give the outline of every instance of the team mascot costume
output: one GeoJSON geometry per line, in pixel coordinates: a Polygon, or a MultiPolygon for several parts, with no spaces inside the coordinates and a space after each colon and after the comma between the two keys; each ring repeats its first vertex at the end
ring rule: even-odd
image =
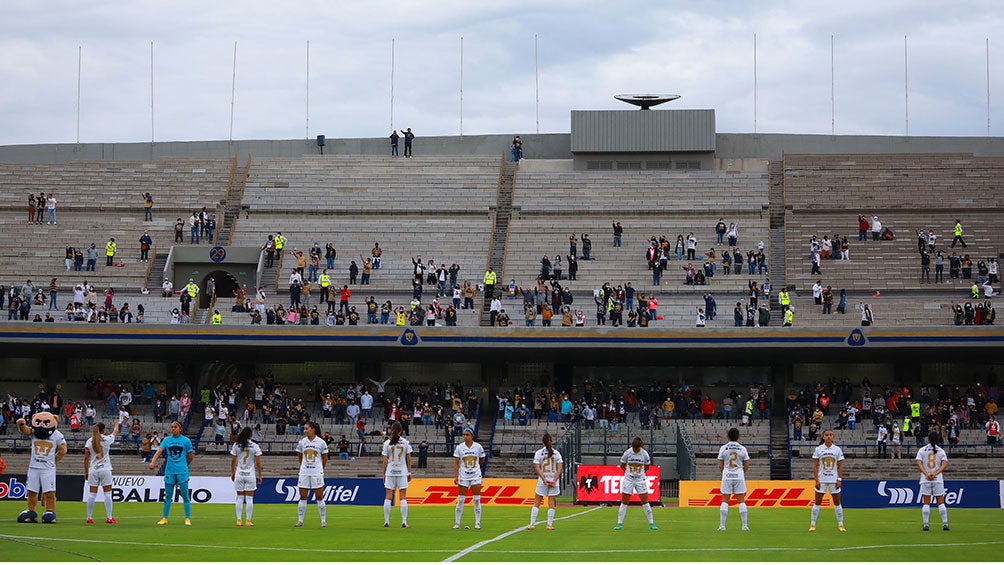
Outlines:
{"type": "Polygon", "coordinates": [[[39,412],[31,415],[31,426],[28,426],[24,418],[18,419],[16,423],[20,432],[25,436],[32,437],[30,460],[27,476],[27,509],[18,514],[17,521],[21,523],[29,522],[36,523],[38,516],[35,509],[40,494],[46,511],[42,515],[42,523],[53,523],[56,519],[55,511],[56,495],[56,463],[64,457],[67,451],[67,445],[63,434],[57,430],[58,417],[48,412],[39,412]]]}

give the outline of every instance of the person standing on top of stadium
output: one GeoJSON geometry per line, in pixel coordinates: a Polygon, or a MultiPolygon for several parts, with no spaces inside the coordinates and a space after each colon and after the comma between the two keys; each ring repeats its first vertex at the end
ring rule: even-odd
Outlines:
{"type": "Polygon", "coordinates": [[[113,517],[113,502],[111,494],[112,484],[112,467],[109,455],[109,450],[119,433],[120,423],[117,419],[110,435],[103,434],[106,428],[104,422],[99,422],[92,427],[92,437],[87,440],[84,446],[84,479],[89,486],[89,491],[86,496],[86,505],[87,511],[86,524],[93,524],[92,515],[98,488],[102,487],[104,493],[104,502],[106,513],[106,524],[118,524],[113,517]]]}
{"type": "Polygon", "coordinates": [[[170,425],[171,434],[162,440],[149,466],[150,470],[154,469],[159,458],[166,453],[166,462],[164,472],[164,478],[165,494],[162,519],[156,525],[167,525],[172,501],[175,495],[175,486],[179,490],[182,498],[185,516],[185,526],[191,526],[191,503],[189,487],[189,468],[194,456],[194,452],[191,440],[186,436],[182,436],[182,426],[180,422],[176,421],[170,425]]]}
{"type": "Polygon", "coordinates": [[[399,492],[399,501],[402,520],[402,528],[407,528],[408,504],[406,498],[407,488],[411,478],[411,455],[413,450],[408,440],[402,437],[403,429],[402,424],[396,420],[391,426],[389,439],[385,440],[382,447],[384,483],[386,494],[383,508],[384,516],[384,527],[388,527],[395,489],[399,492]]]}
{"type": "Polygon", "coordinates": [[[253,429],[246,426],[239,433],[230,451],[231,457],[231,478],[234,483],[236,494],[235,508],[236,512],[236,526],[253,527],[253,499],[257,485],[261,484],[262,478],[261,448],[257,443],[251,440],[253,429]],[[242,523],[242,513],[246,519],[242,523]]]}
{"type": "Polygon", "coordinates": [[[748,471],[750,458],[747,449],[739,441],[739,430],[733,427],[728,430],[727,435],[729,442],[721,447],[718,456],[718,465],[722,475],[721,491],[722,497],[722,502],[720,506],[720,525],[717,531],[725,531],[730,501],[734,493],[737,500],[743,531],[749,531],[748,524],[748,513],[745,501],[745,494],[747,490],[745,480],[745,472],[748,471]]]}
{"type": "Polygon", "coordinates": [[[916,464],[921,473],[919,484],[919,493],[922,499],[923,531],[929,531],[930,504],[933,497],[936,502],[943,526],[943,530],[949,531],[948,516],[945,500],[944,471],[948,463],[948,457],[943,448],[938,445],[941,440],[940,433],[932,431],[928,436],[928,444],[919,449],[916,459],[916,464]]]}
{"type": "Polygon", "coordinates": [[[831,428],[823,431],[821,441],[813,453],[813,471],[815,482],[815,500],[811,512],[810,532],[814,532],[824,494],[830,492],[838,525],[839,532],[846,532],[843,521],[843,512],[840,493],[842,484],[843,466],[844,456],[841,449],[833,443],[834,433],[831,428]]]}
{"type": "Polygon", "coordinates": [[[553,524],[555,514],[557,497],[560,493],[560,487],[557,482],[563,468],[563,460],[561,454],[553,448],[553,440],[551,435],[545,432],[542,438],[543,447],[536,452],[533,461],[538,480],[535,492],[534,504],[531,510],[530,519],[528,530],[534,530],[543,497],[548,497],[547,522],[546,530],[550,531],[554,529],[553,524]]]}
{"type": "Polygon", "coordinates": [[[300,468],[298,483],[300,499],[298,505],[298,519],[293,527],[302,527],[310,491],[313,490],[321,522],[321,528],[326,527],[326,504],[323,493],[324,481],[324,471],[328,458],[327,443],[318,434],[318,425],[313,422],[305,422],[304,427],[304,437],[299,442],[296,449],[300,468]]]}
{"type": "Polygon", "coordinates": [[[620,484],[621,494],[621,502],[618,512],[618,521],[613,530],[622,530],[624,518],[626,514],[631,495],[637,493],[642,504],[643,509],[651,530],[659,530],[655,524],[651,507],[648,501],[648,481],[645,474],[651,465],[651,458],[649,454],[643,447],[643,440],[639,437],[635,437],[631,443],[631,447],[625,451],[620,460],[620,467],[625,472],[620,484]]]}
{"type": "Polygon", "coordinates": [[[483,480],[482,469],[485,459],[485,452],[482,446],[474,440],[473,428],[467,427],[463,431],[463,440],[454,450],[454,482],[458,487],[457,502],[453,529],[459,529],[463,513],[463,508],[468,490],[472,493],[475,519],[475,529],[479,530],[481,526],[482,507],[480,494],[483,480]]]}

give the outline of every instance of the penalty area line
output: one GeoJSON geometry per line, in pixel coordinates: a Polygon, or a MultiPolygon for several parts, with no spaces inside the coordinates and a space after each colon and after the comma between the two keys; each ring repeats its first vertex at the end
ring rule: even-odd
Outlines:
{"type": "MultiPolygon", "coordinates": [[[[493,538],[479,542],[443,560],[443,562],[453,562],[481,548],[488,544],[498,541],[525,530],[527,526],[524,525],[499,535],[493,538]]],[[[604,504],[599,506],[570,515],[557,518],[553,521],[561,521],[577,517],[607,507],[604,504]]]]}

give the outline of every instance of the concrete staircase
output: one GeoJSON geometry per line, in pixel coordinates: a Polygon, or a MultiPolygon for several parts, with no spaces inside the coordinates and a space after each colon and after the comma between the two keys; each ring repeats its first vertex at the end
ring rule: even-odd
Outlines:
{"type": "MultiPolygon", "coordinates": [[[[488,265],[497,273],[496,288],[501,288],[504,280],[505,264],[509,233],[509,228],[513,210],[512,206],[515,187],[516,174],[518,170],[518,163],[507,162],[503,157],[500,168],[498,186],[491,237],[488,265]]],[[[492,297],[484,296],[482,307],[480,326],[490,326],[490,313],[489,308],[492,297]]]]}
{"type": "Polygon", "coordinates": [[[770,243],[768,263],[772,281],[774,281],[772,287],[778,290],[787,284],[786,277],[785,245],[784,232],[784,221],[785,215],[783,162],[773,161],[768,164],[770,220],[769,226],[770,230],[770,243]]]}
{"type": "Polygon", "coordinates": [[[786,421],[783,415],[772,417],[772,425],[770,438],[772,455],[770,474],[770,478],[774,480],[791,480],[791,468],[790,461],[788,456],[789,438],[787,431],[786,421]]]}

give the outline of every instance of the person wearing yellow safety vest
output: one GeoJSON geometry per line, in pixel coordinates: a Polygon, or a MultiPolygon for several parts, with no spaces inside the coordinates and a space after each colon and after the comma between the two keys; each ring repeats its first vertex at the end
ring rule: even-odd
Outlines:
{"type": "Polygon", "coordinates": [[[193,279],[190,279],[188,283],[185,288],[185,292],[189,295],[190,298],[194,300],[199,292],[199,286],[195,283],[193,279]]]}
{"type": "Polygon", "coordinates": [[[786,305],[782,306],[783,314],[783,325],[786,327],[791,327],[793,324],[793,309],[786,305]]]}
{"type": "Polygon", "coordinates": [[[746,425],[752,425],[754,413],[754,399],[752,396],[746,401],[743,414],[746,425]]]}
{"type": "Polygon", "coordinates": [[[211,320],[212,325],[220,325],[222,322],[222,317],[219,311],[220,310],[214,310],[211,320]]]}
{"type": "Polygon", "coordinates": [[[786,306],[790,306],[790,294],[788,291],[787,287],[783,287],[778,294],[780,304],[782,308],[786,306]]]}
{"type": "Polygon", "coordinates": [[[331,280],[329,275],[327,273],[327,269],[323,269],[319,279],[321,288],[321,294],[320,303],[326,303],[328,294],[331,280]]]}
{"type": "Polygon", "coordinates": [[[486,272],[484,278],[484,288],[485,286],[484,294],[485,298],[490,301],[494,296],[494,288],[496,281],[496,273],[490,266],[486,272]]]}
{"type": "Polygon", "coordinates": [[[912,419],[919,419],[921,416],[921,405],[919,401],[913,399],[909,405],[912,419]]]}
{"type": "Polygon", "coordinates": [[[286,243],[287,239],[283,236],[281,232],[277,232],[277,233],[274,239],[275,249],[278,258],[281,259],[283,253],[283,249],[286,243]]]}
{"type": "Polygon", "coordinates": [[[960,220],[956,219],[954,230],[954,237],[951,246],[953,249],[957,243],[961,243],[962,247],[966,248],[967,246],[962,237],[962,225],[960,220]]]}
{"type": "Polygon", "coordinates": [[[115,242],[115,238],[111,238],[106,244],[106,266],[113,266],[113,261],[117,246],[115,242]]]}
{"type": "Polygon", "coordinates": [[[904,436],[912,436],[911,421],[911,416],[905,416],[903,421],[902,432],[904,436]]]}

